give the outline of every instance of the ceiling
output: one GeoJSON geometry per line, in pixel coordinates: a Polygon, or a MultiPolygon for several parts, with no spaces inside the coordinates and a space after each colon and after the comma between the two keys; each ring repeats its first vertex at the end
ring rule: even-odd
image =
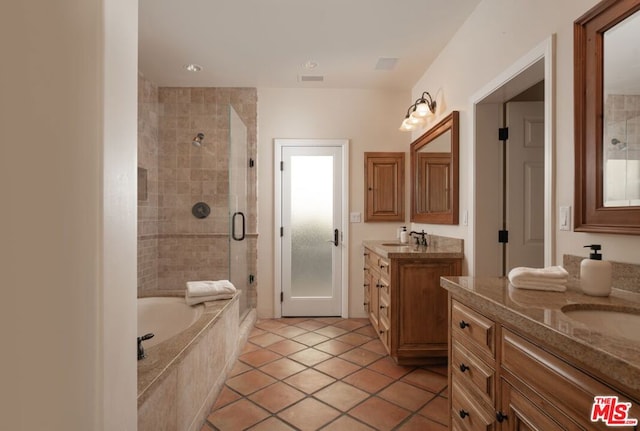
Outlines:
{"type": "Polygon", "coordinates": [[[481,0],[139,0],[139,69],[148,79],[161,86],[274,87],[366,88],[371,89],[410,89],[481,0]],[[392,70],[377,70],[376,65],[381,58],[398,58],[392,70]],[[323,76],[323,82],[300,82],[300,75],[323,76]],[[184,66],[191,63],[201,65],[203,70],[196,73],[187,71],[184,66]],[[310,69],[303,67],[308,61],[317,63],[317,67],[310,69]]]}

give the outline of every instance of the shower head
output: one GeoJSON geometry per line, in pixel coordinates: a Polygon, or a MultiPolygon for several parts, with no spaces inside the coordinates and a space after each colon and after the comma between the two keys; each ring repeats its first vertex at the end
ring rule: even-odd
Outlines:
{"type": "Polygon", "coordinates": [[[204,134],[200,132],[201,133],[197,133],[196,137],[192,140],[192,144],[197,147],[200,147],[205,136],[204,134]]]}

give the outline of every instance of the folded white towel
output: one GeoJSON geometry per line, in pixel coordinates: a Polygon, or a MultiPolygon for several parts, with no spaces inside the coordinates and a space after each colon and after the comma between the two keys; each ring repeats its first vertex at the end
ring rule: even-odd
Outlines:
{"type": "Polygon", "coordinates": [[[190,297],[196,297],[226,294],[232,294],[236,292],[235,286],[228,280],[220,280],[216,281],[190,281],[186,283],[187,286],[186,295],[190,297]]]}
{"type": "Polygon", "coordinates": [[[511,285],[516,288],[534,290],[549,291],[562,292],[566,291],[566,286],[562,283],[536,282],[520,282],[516,281],[515,283],[511,281],[511,285]]]}
{"type": "Polygon", "coordinates": [[[195,305],[203,302],[221,300],[229,299],[233,298],[234,294],[220,294],[216,295],[203,296],[191,297],[186,294],[185,299],[187,305],[195,305]]]}
{"type": "Polygon", "coordinates": [[[562,292],[566,290],[566,284],[568,280],[568,272],[560,266],[553,266],[546,268],[536,268],[520,267],[514,268],[510,271],[508,276],[509,280],[514,287],[519,288],[537,290],[557,291],[562,292]]]}

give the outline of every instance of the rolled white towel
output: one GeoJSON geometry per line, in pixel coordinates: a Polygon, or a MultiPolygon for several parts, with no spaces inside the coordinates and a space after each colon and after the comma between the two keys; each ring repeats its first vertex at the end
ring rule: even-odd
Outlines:
{"type": "Polygon", "coordinates": [[[541,282],[527,282],[517,281],[515,282],[511,282],[511,285],[516,288],[533,290],[548,291],[562,292],[566,291],[566,287],[565,282],[553,282],[555,283],[539,281],[541,282]]]}
{"type": "Polygon", "coordinates": [[[220,280],[216,281],[191,281],[187,282],[186,296],[191,297],[196,297],[216,295],[227,294],[234,294],[236,290],[235,286],[228,280],[220,280]]]}
{"type": "Polygon", "coordinates": [[[185,302],[189,305],[195,305],[203,302],[221,300],[229,299],[233,298],[234,294],[225,293],[227,294],[210,295],[208,296],[203,296],[191,297],[187,295],[185,297],[185,302]]]}

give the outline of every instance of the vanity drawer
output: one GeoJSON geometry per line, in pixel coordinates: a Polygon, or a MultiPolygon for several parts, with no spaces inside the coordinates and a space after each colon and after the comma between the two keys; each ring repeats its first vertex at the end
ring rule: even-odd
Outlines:
{"type": "Polygon", "coordinates": [[[390,263],[388,259],[381,257],[378,260],[378,268],[381,274],[382,275],[387,277],[385,278],[388,278],[390,273],[390,263]]]}
{"type": "Polygon", "coordinates": [[[380,297],[379,308],[379,315],[381,319],[384,318],[388,322],[392,321],[391,320],[391,311],[389,298],[385,295],[381,295],[380,297]]]}
{"type": "Polygon", "coordinates": [[[390,283],[386,280],[383,278],[379,278],[377,281],[376,287],[380,289],[380,295],[381,299],[385,298],[387,303],[390,303],[390,283]]]}
{"type": "Polygon", "coordinates": [[[451,309],[451,314],[452,336],[462,344],[475,346],[481,352],[486,354],[495,360],[495,323],[457,301],[452,300],[451,309]]]}
{"type": "MultiPolygon", "coordinates": [[[[530,388],[557,408],[566,415],[573,418],[586,429],[601,429],[589,420],[595,396],[618,396],[620,402],[629,402],[630,400],[622,396],[614,389],[604,384],[554,355],[544,350],[522,337],[508,330],[503,328],[501,340],[501,360],[502,368],[510,373],[504,373],[506,381],[521,382],[530,388]]],[[[631,400],[632,404],[628,417],[640,418],[640,406],[637,400],[631,400]]]]}
{"type": "Polygon", "coordinates": [[[488,404],[493,405],[495,398],[495,370],[475,355],[467,350],[457,340],[452,340],[452,349],[451,370],[452,374],[456,375],[460,382],[464,382],[467,387],[473,387],[477,389],[480,395],[488,404]]]}
{"type": "Polygon", "coordinates": [[[458,428],[464,429],[468,431],[487,431],[494,430],[495,419],[493,410],[490,405],[483,403],[479,403],[468,396],[468,392],[458,380],[456,375],[452,375],[451,405],[453,422],[459,424],[458,428]]]}
{"type": "Polygon", "coordinates": [[[390,330],[390,326],[389,322],[385,317],[381,316],[379,320],[378,332],[381,340],[387,351],[390,352],[391,337],[390,330]]]}

